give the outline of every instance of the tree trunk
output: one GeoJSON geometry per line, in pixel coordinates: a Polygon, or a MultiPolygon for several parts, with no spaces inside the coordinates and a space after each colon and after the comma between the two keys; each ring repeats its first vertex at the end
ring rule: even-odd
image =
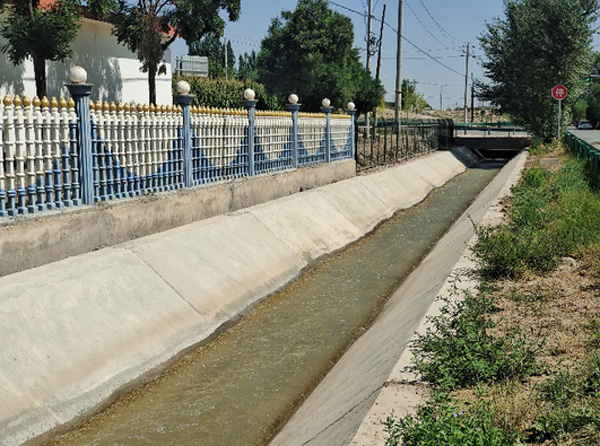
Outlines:
{"type": "Polygon", "coordinates": [[[158,69],[157,64],[150,63],[148,69],[148,74],[149,96],[149,104],[156,104],[156,78],[158,69]]]}
{"type": "Polygon", "coordinates": [[[36,95],[41,99],[45,96],[47,96],[46,83],[46,62],[44,58],[38,55],[33,54],[34,74],[35,78],[36,90],[36,95]]]}

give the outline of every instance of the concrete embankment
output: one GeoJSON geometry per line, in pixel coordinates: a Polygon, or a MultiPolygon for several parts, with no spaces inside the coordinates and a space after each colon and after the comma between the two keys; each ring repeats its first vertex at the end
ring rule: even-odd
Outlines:
{"type": "Polygon", "coordinates": [[[451,152],[440,152],[372,175],[355,178],[127,243],[0,278],[0,334],[4,347],[0,362],[0,446],[40,441],[45,435],[86,416],[166,365],[178,354],[210,337],[222,326],[294,279],[315,259],[339,249],[361,237],[399,209],[408,207],[424,198],[433,189],[466,169],[451,152]]]}
{"type": "Polygon", "coordinates": [[[149,194],[138,197],[99,203],[95,206],[67,208],[43,214],[16,217],[0,221],[0,277],[118,244],[266,202],[304,191],[350,178],[356,176],[356,166],[354,160],[344,160],[339,162],[306,166],[299,169],[219,182],[170,193],[149,194]]]}
{"type": "Polygon", "coordinates": [[[408,375],[402,372],[410,359],[408,344],[415,330],[423,325],[424,318],[428,311],[435,311],[438,305],[435,298],[441,293],[453,290],[452,275],[470,266],[467,247],[474,234],[473,223],[488,222],[499,214],[496,205],[500,197],[505,196],[519,178],[527,156],[524,152],[507,164],[477,198],[469,208],[440,240],[429,254],[389,299],[370,328],[345,354],[303,404],[269,446],[305,445],[316,446],[379,446],[385,443],[382,421],[393,412],[397,415],[402,414],[419,403],[417,386],[407,389],[402,387],[403,381],[408,375]]]}

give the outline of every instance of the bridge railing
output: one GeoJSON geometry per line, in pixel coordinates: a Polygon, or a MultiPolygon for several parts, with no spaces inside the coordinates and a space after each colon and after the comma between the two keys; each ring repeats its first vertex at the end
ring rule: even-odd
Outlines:
{"type": "Polygon", "coordinates": [[[26,99],[5,97],[0,106],[0,217],[8,217],[120,199],[202,185],[219,181],[299,168],[308,165],[354,158],[354,109],[346,115],[333,115],[330,108],[323,108],[324,113],[298,113],[298,106],[291,106],[288,112],[255,111],[255,100],[246,101],[244,110],[198,108],[191,105],[191,96],[175,95],[176,104],[165,106],[105,103],[90,101],[91,85],[83,84],[70,91],[73,96],[70,100],[26,99]]]}
{"type": "Polygon", "coordinates": [[[395,120],[385,120],[379,119],[377,124],[367,127],[365,120],[357,123],[357,132],[356,161],[359,169],[367,169],[383,165],[395,163],[399,161],[426,154],[441,149],[448,149],[452,141],[452,130],[453,124],[451,120],[402,120],[399,127],[395,120]]]}
{"type": "Polygon", "coordinates": [[[470,123],[454,123],[454,137],[467,136],[477,136],[500,137],[527,136],[528,132],[511,122],[498,122],[494,123],[480,122],[474,122],[470,123]]]}
{"type": "Polygon", "coordinates": [[[565,143],[570,153],[577,158],[587,160],[588,164],[590,179],[595,187],[600,187],[600,151],[589,143],[579,138],[573,134],[567,131],[564,138],[565,143]]]}

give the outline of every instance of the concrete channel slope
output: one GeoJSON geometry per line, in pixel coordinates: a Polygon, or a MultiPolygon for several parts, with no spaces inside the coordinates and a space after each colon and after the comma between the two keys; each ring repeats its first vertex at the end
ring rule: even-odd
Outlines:
{"type": "Polygon", "coordinates": [[[299,276],[315,259],[338,250],[363,236],[399,209],[406,208],[423,199],[429,192],[465,170],[462,153],[440,152],[367,176],[362,176],[137,240],[0,278],[0,337],[4,346],[0,359],[0,445],[7,446],[37,442],[99,409],[149,375],[163,368],[179,354],[205,340],[227,323],[299,276]]]}
{"type": "Polygon", "coordinates": [[[397,414],[406,408],[406,403],[393,387],[405,364],[406,346],[430,309],[435,306],[435,299],[444,287],[450,288],[448,281],[474,235],[473,223],[480,223],[501,195],[505,195],[518,178],[525,162],[526,156],[525,151],[507,164],[440,240],[429,254],[390,298],[373,324],[345,354],[303,404],[269,446],[301,445],[306,446],[370,446],[383,445],[385,441],[382,433],[381,420],[390,415],[392,410],[397,414]]]}

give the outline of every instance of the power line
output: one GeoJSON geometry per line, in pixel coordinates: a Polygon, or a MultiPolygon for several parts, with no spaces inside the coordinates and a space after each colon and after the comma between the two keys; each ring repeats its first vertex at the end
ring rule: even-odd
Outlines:
{"type": "MultiPolygon", "coordinates": [[[[415,44],[403,35],[402,34],[401,38],[411,45],[420,52],[427,56],[430,59],[452,72],[462,77],[465,75],[459,72],[440,61],[415,44]]],[[[385,25],[389,27],[393,31],[397,34],[398,32],[396,29],[386,22],[385,21],[385,25]]],[[[376,21],[380,19],[375,18],[376,21]]]]}
{"type": "MultiPolygon", "coordinates": [[[[460,55],[459,55],[457,56],[435,56],[436,61],[437,60],[448,59],[455,59],[464,57],[460,55]]],[[[405,57],[402,59],[407,60],[426,60],[429,58],[421,57],[405,57]]],[[[395,60],[395,57],[384,57],[381,59],[386,60],[395,60]]]]}
{"type": "Polygon", "coordinates": [[[427,32],[430,36],[440,44],[444,46],[446,46],[444,42],[440,41],[427,27],[416,13],[407,0],[404,0],[405,4],[419,23],[427,32]]]}
{"type": "Polygon", "coordinates": [[[447,32],[439,23],[433,16],[425,4],[423,0],[419,0],[421,4],[429,16],[443,34],[451,39],[455,40],[457,42],[461,43],[463,42],[458,39],[457,39],[447,32]]]}
{"type": "MultiPolygon", "coordinates": [[[[421,48],[415,44],[403,35],[402,34],[401,38],[411,45],[420,52],[424,54],[429,58],[450,71],[462,77],[463,77],[463,73],[457,71],[432,56],[426,51],[421,48]]],[[[331,5],[337,6],[348,11],[365,17],[366,15],[358,11],[345,6],[331,0],[328,0],[331,5]]],[[[398,34],[398,30],[396,29],[388,23],[384,22],[385,25],[397,34],[398,34]]],[[[374,20],[381,22],[381,19],[373,17],[374,20]]]]}

